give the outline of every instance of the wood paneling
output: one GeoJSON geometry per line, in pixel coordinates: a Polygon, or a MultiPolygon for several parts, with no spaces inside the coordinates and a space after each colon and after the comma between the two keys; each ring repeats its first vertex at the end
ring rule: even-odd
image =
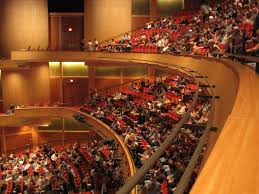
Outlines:
{"type": "Polygon", "coordinates": [[[60,26],[61,26],[60,21],[61,20],[59,16],[50,16],[49,19],[49,33],[50,31],[49,37],[49,41],[50,49],[53,50],[59,50],[61,49],[60,38],[61,38],[60,35],[60,29],[61,31],[60,26]]]}
{"type": "Polygon", "coordinates": [[[194,0],[196,1],[190,0],[184,0],[184,9],[187,10],[195,10],[195,9],[199,10],[201,4],[201,0],[194,0]]]}
{"type": "Polygon", "coordinates": [[[52,104],[57,102],[61,102],[61,98],[60,91],[61,91],[60,89],[61,85],[60,78],[51,78],[50,81],[50,103],[52,104]]]}
{"type": "MultiPolygon", "coordinates": [[[[92,141],[94,139],[102,139],[97,134],[92,131],[93,132],[65,132],[64,134],[65,144],[78,142],[87,144],[87,143],[92,141]]],[[[49,142],[50,143],[53,145],[61,145],[62,143],[63,135],[61,131],[59,132],[43,132],[39,131],[38,133],[39,143],[41,144],[49,142]]]]}
{"type": "Polygon", "coordinates": [[[5,111],[11,104],[18,105],[32,104],[41,103],[45,103],[49,102],[50,91],[49,82],[49,73],[48,64],[39,63],[35,64],[32,64],[31,68],[27,70],[3,70],[2,73],[3,92],[4,106],[5,111]]]}
{"type": "Polygon", "coordinates": [[[149,22],[150,21],[150,17],[148,16],[133,16],[132,19],[132,24],[131,29],[133,30],[138,29],[144,26],[144,24],[149,22]]]}
{"type": "Polygon", "coordinates": [[[88,95],[88,79],[71,78],[67,79],[64,79],[63,82],[63,89],[64,95],[63,93],[64,99],[64,103],[68,103],[69,106],[79,106],[83,104],[85,99],[88,95]],[[73,80],[73,83],[70,82],[71,79],[73,80]]]}
{"type": "MultiPolygon", "coordinates": [[[[259,77],[254,70],[249,67],[233,62],[229,62],[230,67],[234,69],[238,75],[239,81],[238,91],[235,103],[232,111],[229,116],[215,145],[196,182],[192,190],[191,194],[198,194],[202,193],[213,194],[219,194],[226,193],[231,194],[242,193],[246,194],[250,193],[257,194],[259,193],[258,186],[258,162],[259,164],[258,149],[259,135],[258,131],[259,115],[259,102],[258,98],[259,92],[259,77]]],[[[230,89],[225,86],[226,93],[230,89]]]]}
{"type": "Polygon", "coordinates": [[[63,97],[63,101],[66,105],[67,106],[71,107],[75,106],[79,106],[83,103],[80,102],[80,90],[79,83],[76,81],[72,82],[74,83],[67,82],[69,83],[64,83],[63,86],[63,93],[64,91],[63,97]]]}
{"type": "Polygon", "coordinates": [[[61,20],[61,42],[61,46],[62,50],[80,50],[80,48],[81,42],[84,36],[84,26],[83,28],[84,21],[84,17],[82,16],[70,16],[72,17],[66,16],[68,17],[62,17],[61,20]],[[69,28],[73,29],[71,30],[73,31],[69,31],[69,28]]]}
{"type": "Polygon", "coordinates": [[[178,12],[183,9],[184,5],[184,0],[168,0],[164,1],[157,1],[157,15],[162,16],[172,16],[174,13],[178,12]]]}
{"type": "Polygon", "coordinates": [[[150,0],[132,0],[132,15],[150,15],[150,0]]]}
{"type": "Polygon", "coordinates": [[[15,50],[26,49],[30,46],[33,49],[38,49],[39,46],[46,49],[48,46],[48,5],[47,0],[27,0],[23,1],[19,0],[0,0],[1,7],[0,5],[1,18],[0,23],[1,27],[0,34],[0,55],[3,55],[9,57],[11,51],[15,50]]]}
{"type": "Polygon", "coordinates": [[[96,78],[95,81],[95,87],[99,90],[101,90],[105,88],[109,88],[113,86],[118,85],[121,83],[120,80],[120,78],[112,78],[106,79],[108,78],[96,78]]]}
{"type": "Polygon", "coordinates": [[[150,0],[150,20],[152,21],[156,19],[157,17],[157,0],[150,0]]]}
{"type": "Polygon", "coordinates": [[[32,134],[30,133],[26,133],[28,134],[19,134],[8,136],[5,137],[6,141],[6,148],[8,153],[15,151],[17,152],[18,151],[25,150],[26,146],[28,146],[32,145],[32,134]]]}
{"type": "Polygon", "coordinates": [[[85,10],[84,25],[85,29],[84,30],[84,38],[88,40],[96,38],[100,41],[104,41],[113,37],[131,30],[131,0],[85,0],[85,10]]]}

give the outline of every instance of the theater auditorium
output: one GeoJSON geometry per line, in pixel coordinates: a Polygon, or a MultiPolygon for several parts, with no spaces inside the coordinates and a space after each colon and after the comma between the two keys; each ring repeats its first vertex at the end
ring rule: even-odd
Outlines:
{"type": "Polygon", "coordinates": [[[259,194],[259,156],[258,152],[259,136],[259,0],[61,0],[0,0],[0,193],[7,194],[178,194],[259,194]]]}

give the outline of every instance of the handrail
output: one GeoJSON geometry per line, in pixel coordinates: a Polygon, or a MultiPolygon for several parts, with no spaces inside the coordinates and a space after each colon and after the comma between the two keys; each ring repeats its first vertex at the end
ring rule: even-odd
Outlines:
{"type": "Polygon", "coordinates": [[[210,115],[209,119],[207,123],[207,126],[201,137],[197,146],[181,178],[178,184],[176,189],[175,194],[183,194],[185,191],[187,187],[194,169],[197,163],[203,148],[207,140],[210,129],[212,126],[213,121],[214,117],[215,103],[215,96],[214,91],[212,87],[206,79],[204,79],[208,85],[210,85],[210,89],[212,97],[212,103],[210,115]]]}
{"type": "MultiPolygon", "coordinates": [[[[139,183],[143,176],[147,173],[149,169],[153,167],[159,159],[164,153],[164,152],[171,144],[171,143],[180,130],[183,125],[189,117],[191,112],[193,109],[197,101],[199,92],[199,85],[197,79],[195,79],[195,83],[197,86],[193,100],[188,110],[184,115],[180,121],[174,128],[170,134],[168,135],[166,139],[162,144],[148,160],[136,173],[133,177],[130,178],[116,194],[123,194],[128,193],[139,183]]],[[[167,67],[171,69],[171,68],[172,67],[168,66],[167,67]]]]}
{"type": "MultiPolygon", "coordinates": [[[[215,99],[213,90],[211,86],[210,87],[211,93],[213,96],[212,103],[212,107],[210,117],[206,128],[201,138],[200,139],[199,143],[197,146],[193,155],[198,156],[198,159],[209,132],[209,130],[213,120],[214,111],[215,107],[215,103],[214,101],[215,99]]],[[[150,62],[157,65],[157,63],[159,63],[159,66],[171,69],[174,69],[171,67],[176,67],[185,71],[185,70],[189,70],[189,74],[191,72],[189,68],[182,67],[177,65],[172,65],[171,63],[170,66],[166,66],[170,64],[167,63],[164,63],[152,61],[146,60],[137,60],[139,61],[146,62],[150,62]]],[[[187,168],[190,169],[187,171],[185,170],[186,173],[189,173],[186,175],[185,173],[185,178],[186,176],[187,178],[182,179],[186,181],[186,183],[181,183],[181,185],[177,184],[181,187],[185,188],[187,186],[182,184],[187,184],[189,182],[189,178],[187,177],[187,175],[193,172],[193,168],[191,167],[187,168]]],[[[136,177],[136,175],[129,180],[133,181],[131,180],[135,178],[141,179],[141,172],[138,172],[144,167],[142,166],[137,172],[139,177],[136,177]]],[[[195,165],[197,161],[195,156],[192,160],[190,165],[195,165]]],[[[124,187],[124,190],[118,190],[120,191],[116,194],[124,194],[122,193],[128,191],[124,187]]],[[[162,149],[160,147],[163,145],[163,143],[155,153],[157,153],[157,152],[162,149]]],[[[206,78],[204,79],[208,85],[210,85],[206,78]]],[[[149,163],[150,160],[154,154],[153,154],[149,160],[145,163],[149,163]]],[[[175,129],[174,129],[172,133],[169,136],[173,133],[174,133],[175,129]]],[[[143,176],[145,175],[144,168],[143,173],[144,171],[143,176]]],[[[136,184],[139,182],[135,180],[136,184]]],[[[196,72],[197,75],[202,75],[200,74],[199,74],[196,72]]],[[[190,115],[186,116],[189,117],[189,116],[190,115]]],[[[182,121],[181,119],[180,123],[182,121]]],[[[175,132],[176,134],[178,133],[176,132],[175,132]]],[[[147,167],[146,167],[146,168],[150,169],[147,167]]],[[[188,110],[187,113],[185,115],[188,113],[188,110]]],[[[178,125],[180,124],[179,122],[178,125]]],[[[128,182],[125,184],[126,185],[128,182]]],[[[181,194],[183,193],[178,193],[181,194]]]]}
{"type": "Polygon", "coordinates": [[[235,54],[229,53],[225,53],[222,55],[228,56],[226,57],[231,57],[240,58],[255,62],[259,63],[259,57],[246,55],[235,54]]]}

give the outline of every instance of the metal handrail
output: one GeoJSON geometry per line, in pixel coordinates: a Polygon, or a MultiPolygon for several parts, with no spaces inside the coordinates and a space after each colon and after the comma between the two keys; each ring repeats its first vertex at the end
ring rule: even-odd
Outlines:
{"type": "MultiPolygon", "coordinates": [[[[176,136],[185,122],[186,122],[189,117],[192,110],[193,110],[198,98],[199,90],[199,85],[197,80],[195,77],[195,83],[197,86],[193,100],[188,110],[184,115],[180,121],[174,128],[170,134],[168,135],[166,139],[162,144],[148,160],[136,173],[133,177],[130,178],[116,194],[123,194],[128,193],[139,183],[143,176],[147,173],[149,169],[153,167],[159,159],[164,153],[164,152],[171,144],[173,140],[176,136]]],[[[172,69],[172,67],[168,66],[166,67],[172,69]]],[[[186,68],[180,68],[183,69],[188,69],[186,68]]]]}
{"type": "MultiPolygon", "coordinates": [[[[210,86],[210,89],[212,97],[212,104],[209,119],[207,123],[207,126],[201,137],[197,146],[181,178],[176,188],[175,193],[176,194],[183,194],[188,186],[189,182],[190,182],[191,176],[198,161],[201,153],[205,144],[207,140],[210,129],[211,129],[214,117],[215,105],[215,95],[212,86],[210,86]]],[[[205,80],[208,85],[210,85],[206,78],[205,80]]]]}

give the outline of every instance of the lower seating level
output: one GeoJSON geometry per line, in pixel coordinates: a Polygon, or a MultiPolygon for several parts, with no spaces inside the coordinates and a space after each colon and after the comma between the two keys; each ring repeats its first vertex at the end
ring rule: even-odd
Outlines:
{"type": "Polygon", "coordinates": [[[104,191],[111,194],[116,192],[123,184],[123,169],[121,169],[120,164],[121,159],[117,152],[117,147],[113,140],[108,139],[104,141],[100,141],[94,140],[91,142],[68,144],[64,146],[58,145],[54,146],[47,144],[31,149],[27,149],[22,152],[16,153],[12,153],[1,158],[0,162],[1,168],[0,175],[1,191],[5,191],[6,194],[27,192],[28,193],[67,193],[71,192],[76,193],[93,193],[98,194],[104,191]]]}

